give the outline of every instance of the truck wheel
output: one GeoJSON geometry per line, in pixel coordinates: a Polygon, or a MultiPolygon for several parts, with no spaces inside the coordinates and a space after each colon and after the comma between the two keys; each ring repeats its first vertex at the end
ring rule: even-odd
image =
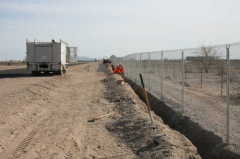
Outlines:
{"type": "Polygon", "coordinates": [[[39,75],[39,72],[35,71],[32,71],[32,75],[36,75],[34,76],[39,75]]]}
{"type": "Polygon", "coordinates": [[[57,75],[61,75],[63,73],[60,71],[56,71],[55,74],[57,75]]]}

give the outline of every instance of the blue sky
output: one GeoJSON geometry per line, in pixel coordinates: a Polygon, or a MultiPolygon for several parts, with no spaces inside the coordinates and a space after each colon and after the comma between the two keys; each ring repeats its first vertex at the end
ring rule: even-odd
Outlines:
{"type": "Polygon", "coordinates": [[[225,43],[240,41],[240,9],[239,11],[240,1],[236,0],[167,0],[71,0],[0,0],[0,41],[2,45],[0,47],[0,60],[17,59],[22,59],[25,55],[25,39],[33,40],[36,39],[40,41],[49,41],[54,38],[55,40],[61,39],[66,41],[75,46],[79,47],[79,56],[100,57],[108,55],[115,54],[119,56],[134,52],[156,50],[195,47],[212,44],[225,43]]]}

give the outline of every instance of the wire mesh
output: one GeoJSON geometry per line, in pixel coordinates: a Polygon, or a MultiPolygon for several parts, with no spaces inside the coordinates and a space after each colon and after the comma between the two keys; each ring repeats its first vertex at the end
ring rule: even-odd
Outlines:
{"type": "Polygon", "coordinates": [[[139,85],[140,86],[139,73],[143,74],[145,84],[148,91],[169,105],[176,111],[189,117],[194,121],[200,124],[204,128],[211,131],[220,136],[228,143],[240,144],[240,60],[240,44],[238,43],[228,45],[220,45],[186,49],[157,51],[132,54],[119,58],[113,63],[122,63],[125,68],[127,77],[139,85]],[[228,52],[229,54],[229,61],[228,58],[228,52]]]}
{"type": "Polygon", "coordinates": [[[184,50],[185,56],[185,105],[186,109],[185,114],[190,117],[195,121],[196,121],[204,128],[213,132],[218,135],[227,140],[227,136],[229,136],[226,130],[227,130],[226,101],[225,102],[226,94],[226,86],[227,82],[226,73],[226,46],[219,46],[215,47],[203,47],[195,49],[184,50]]]}

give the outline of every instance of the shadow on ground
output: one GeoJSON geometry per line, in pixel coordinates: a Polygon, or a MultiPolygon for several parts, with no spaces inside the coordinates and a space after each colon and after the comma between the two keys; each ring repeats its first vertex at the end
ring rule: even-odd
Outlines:
{"type": "Polygon", "coordinates": [[[32,77],[47,76],[52,76],[57,74],[46,74],[32,75],[32,74],[28,72],[26,68],[18,68],[16,69],[10,69],[0,70],[0,79],[5,78],[17,78],[28,77],[32,77]]]}

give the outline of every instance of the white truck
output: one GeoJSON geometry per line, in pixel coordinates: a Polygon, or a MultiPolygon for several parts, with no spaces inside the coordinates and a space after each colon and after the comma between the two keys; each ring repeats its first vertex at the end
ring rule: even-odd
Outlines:
{"type": "Polygon", "coordinates": [[[72,47],[67,47],[67,56],[66,60],[68,64],[76,63],[77,61],[77,56],[78,48],[76,47],[70,46],[72,47]]]}
{"type": "Polygon", "coordinates": [[[53,40],[50,42],[26,42],[27,56],[26,55],[27,69],[33,74],[48,73],[52,73],[61,74],[66,72],[66,65],[67,43],[61,40],[59,41],[61,42],[55,42],[57,41],[53,40]]]}

